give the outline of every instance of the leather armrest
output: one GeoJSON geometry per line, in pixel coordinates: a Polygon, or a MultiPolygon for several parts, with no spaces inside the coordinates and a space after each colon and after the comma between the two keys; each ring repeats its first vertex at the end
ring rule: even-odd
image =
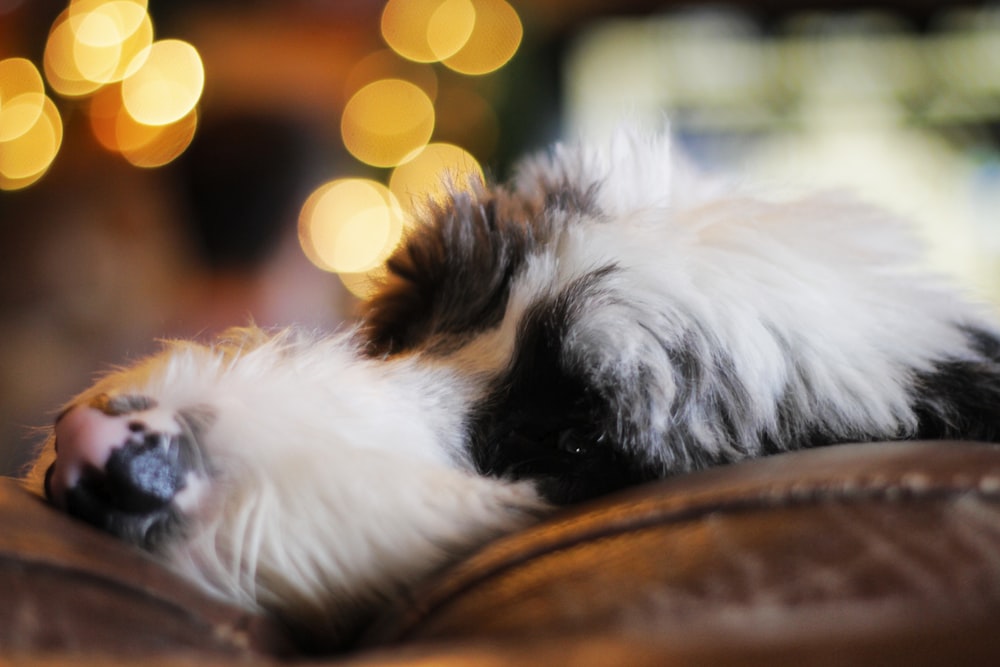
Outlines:
{"type": "Polygon", "coordinates": [[[486,642],[519,664],[543,664],[559,651],[583,664],[674,664],[812,664],[831,661],[847,664],[971,664],[986,656],[995,665],[1000,651],[1000,447],[988,444],[945,442],[848,445],[776,456],[656,483],[568,511],[539,526],[490,545],[382,619],[368,636],[369,644],[486,642]],[[578,655],[581,645],[594,650],[578,655]]]}

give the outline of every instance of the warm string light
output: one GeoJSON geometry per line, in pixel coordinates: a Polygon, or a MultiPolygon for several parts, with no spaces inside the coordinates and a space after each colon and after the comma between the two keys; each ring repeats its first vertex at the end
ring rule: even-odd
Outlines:
{"type": "Polygon", "coordinates": [[[44,65],[48,82],[56,92],[65,97],[79,97],[92,94],[105,85],[122,81],[134,68],[141,64],[143,54],[153,41],[153,28],[144,2],[137,0],[74,0],[55,20],[47,41],[44,57],[44,65]]]}
{"type": "Polygon", "coordinates": [[[198,120],[197,111],[193,108],[185,115],[176,121],[165,125],[150,125],[138,122],[128,111],[122,96],[122,86],[106,86],[89,100],[88,115],[92,131],[98,142],[108,150],[119,153],[132,164],[139,167],[151,168],[165,165],[180,155],[193,140],[198,120]]]}
{"type": "Polygon", "coordinates": [[[463,74],[480,75],[494,71],[507,63],[517,50],[523,35],[523,29],[517,14],[511,5],[504,0],[389,0],[382,14],[381,23],[382,36],[393,50],[403,57],[418,62],[440,62],[447,67],[463,74]]]}
{"type": "Polygon", "coordinates": [[[300,218],[300,237],[303,246],[313,262],[322,267],[335,272],[356,273],[373,269],[383,260],[386,249],[394,246],[398,241],[402,231],[403,212],[395,196],[382,184],[366,179],[338,179],[321,186],[305,201],[300,218]]]}
{"type": "MultiPolygon", "coordinates": [[[[439,64],[462,75],[480,76],[497,70],[509,61],[521,43],[523,28],[516,12],[505,0],[389,0],[381,16],[381,33],[390,50],[378,51],[361,60],[348,77],[348,99],[341,118],[341,135],[345,146],[356,159],[370,166],[391,169],[387,187],[371,179],[336,180],[319,187],[303,206],[299,222],[299,235],[304,252],[317,267],[339,274],[346,287],[360,297],[366,297],[384,262],[400,240],[405,224],[419,207],[444,195],[446,187],[462,189],[483,178],[483,169],[470,152],[456,145],[431,141],[442,113],[449,121],[461,117],[447,109],[436,109],[439,82],[432,65],[439,64]]],[[[485,104],[472,119],[496,119],[489,106],[485,104]]]]}
{"type": "MultiPolygon", "coordinates": [[[[72,0],[54,21],[47,38],[42,63],[44,77],[51,89],[64,98],[86,101],[90,124],[100,144],[139,167],[158,167],[178,157],[191,142],[197,125],[197,108],[204,86],[204,69],[197,49],[182,40],[155,40],[146,0],[72,0]]],[[[22,58],[11,58],[0,63],[0,189],[11,190],[25,187],[37,181],[48,170],[62,143],[62,121],[56,105],[45,95],[43,80],[35,65],[22,58]]]]}
{"type": "Polygon", "coordinates": [[[432,101],[419,86],[400,79],[381,79],[365,86],[351,97],[344,109],[341,121],[341,134],[346,148],[359,160],[375,167],[393,167],[406,161],[430,140],[435,124],[435,114],[432,101]]]}
{"type": "Polygon", "coordinates": [[[34,64],[24,58],[11,58],[0,61],[0,190],[16,190],[29,186],[45,174],[61,146],[63,129],[61,118],[51,99],[45,95],[42,77],[34,64]]]}

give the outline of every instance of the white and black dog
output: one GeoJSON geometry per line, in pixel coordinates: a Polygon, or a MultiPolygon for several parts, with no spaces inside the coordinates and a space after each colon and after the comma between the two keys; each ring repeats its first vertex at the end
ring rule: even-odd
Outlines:
{"type": "Polygon", "coordinates": [[[1000,330],[984,311],[915,266],[916,248],[905,228],[884,213],[839,195],[816,195],[779,203],[741,192],[695,173],[673,152],[669,139],[624,132],[601,146],[562,147],[525,163],[510,185],[456,190],[445,202],[429,203],[423,219],[389,260],[387,277],[356,329],[326,337],[293,330],[272,334],[251,328],[231,331],[210,346],[178,341],[134,367],[113,372],[70,402],[59,418],[27,480],[60,507],[145,548],[216,595],[248,608],[269,610],[326,644],[347,638],[375,611],[446,563],[492,538],[531,523],[550,508],[653,479],[786,450],[860,440],[949,437],[994,440],[1000,435],[1000,330]]]}

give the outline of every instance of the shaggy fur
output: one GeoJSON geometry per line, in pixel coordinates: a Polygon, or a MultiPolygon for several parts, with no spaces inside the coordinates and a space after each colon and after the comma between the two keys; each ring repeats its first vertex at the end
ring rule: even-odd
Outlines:
{"type": "Polygon", "coordinates": [[[833,193],[777,203],[696,174],[672,151],[669,139],[623,132],[606,145],[563,147],[527,162],[507,186],[475,186],[427,208],[424,218],[388,262],[388,276],[356,330],[325,337],[292,330],[270,335],[254,329],[234,330],[210,346],[178,341],[139,365],[111,373],[68,404],[28,479],[69,511],[149,549],[202,586],[235,603],[276,613],[325,646],[347,639],[380,607],[446,563],[497,535],[522,527],[554,504],[574,502],[643,481],[785,450],[850,441],[929,437],[998,438],[1000,347],[996,326],[984,312],[914,266],[916,247],[903,227],[885,213],[833,193]]]}

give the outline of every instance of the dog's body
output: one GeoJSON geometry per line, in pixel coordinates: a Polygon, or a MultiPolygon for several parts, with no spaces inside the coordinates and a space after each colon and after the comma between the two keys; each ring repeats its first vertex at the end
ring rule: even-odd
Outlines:
{"type": "Polygon", "coordinates": [[[429,207],[424,219],[390,260],[388,276],[357,330],[324,338],[290,330],[272,336],[253,329],[231,332],[212,347],[179,342],[138,366],[110,374],[68,405],[28,479],[71,512],[157,552],[171,565],[231,601],[278,612],[313,635],[340,640],[387,600],[463,552],[529,522],[555,504],[573,502],[643,481],[770,453],[839,442],[924,437],[1000,438],[1000,336],[986,313],[912,267],[916,250],[903,228],[881,212],[830,194],[777,203],[738,193],[693,173],[672,151],[668,140],[623,133],[603,147],[564,148],[526,163],[511,186],[475,187],[429,207]]]}

